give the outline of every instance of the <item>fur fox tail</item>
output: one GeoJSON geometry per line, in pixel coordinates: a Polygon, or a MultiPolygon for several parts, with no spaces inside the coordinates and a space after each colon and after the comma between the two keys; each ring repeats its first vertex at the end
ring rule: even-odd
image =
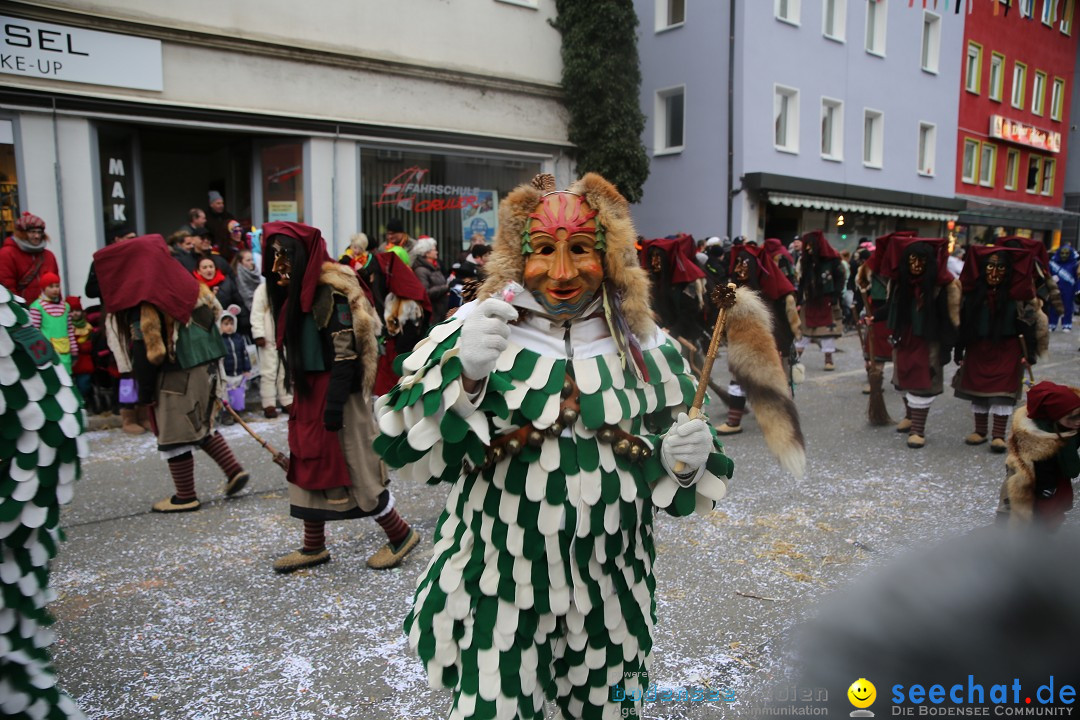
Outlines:
{"type": "Polygon", "coordinates": [[[772,319],[769,311],[756,292],[744,287],[736,291],[736,304],[728,311],[726,326],[729,365],[737,383],[742,387],[754,409],[769,449],[777,457],[783,468],[798,478],[803,478],[806,463],[805,444],[798,415],[772,334],[772,319]]]}

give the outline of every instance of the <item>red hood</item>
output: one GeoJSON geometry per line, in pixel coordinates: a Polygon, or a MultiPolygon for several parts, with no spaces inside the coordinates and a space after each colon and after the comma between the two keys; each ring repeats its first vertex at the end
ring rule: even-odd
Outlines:
{"type": "Polygon", "coordinates": [[[94,266],[101,290],[101,299],[110,312],[120,312],[137,306],[143,302],[148,302],[183,324],[188,321],[199,294],[199,284],[171,254],[162,236],[148,235],[119,242],[94,252],[94,266]]]}

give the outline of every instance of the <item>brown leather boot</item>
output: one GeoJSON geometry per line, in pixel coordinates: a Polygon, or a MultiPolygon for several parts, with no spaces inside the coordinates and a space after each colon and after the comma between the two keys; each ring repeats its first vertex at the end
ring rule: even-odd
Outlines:
{"type": "Polygon", "coordinates": [[[136,409],[132,408],[121,408],[120,413],[122,424],[122,430],[126,433],[132,435],[140,435],[145,433],[146,429],[138,422],[136,409]]]}

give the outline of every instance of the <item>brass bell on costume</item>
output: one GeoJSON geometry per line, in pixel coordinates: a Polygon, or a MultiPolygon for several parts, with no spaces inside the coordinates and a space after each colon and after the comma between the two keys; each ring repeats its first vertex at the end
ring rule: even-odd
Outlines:
{"type": "Polygon", "coordinates": [[[570,426],[574,424],[578,418],[578,411],[570,407],[565,407],[560,414],[560,421],[565,426],[570,426]]]}
{"type": "Polygon", "coordinates": [[[631,447],[630,441],[624,438],[620,438],[613,446],[613,452],[617,455],[626,455],[631,447]]]}
{"type": "Polygon", "coordinates": [[[606,444],[611,444],[615,438],[615,432],[613,428],[609,426],[604,426],[597,432],[597,440],[606,444]]]}
{"type": "Polygon", "coordinates": [[[544,435],[540,431],[533,429],[528,434],[526,438],[526,442],[530,447],[537,448],[543,444],[544,440],[544,435]]]}
{"type": "Polygon", "coordinates": [[[558,421],[556,421],[546,429],[547,434],[552,437],[558,437],[563,431],[564,427],[562,423],[558,421]]]}
{"type": "Polygon", "coordinates": [[[519,454],[523,447],[521,442],[515,438],[513,438],[506,443],[505,448],[506,452],[511,456],[515,456],[519,454]]]}

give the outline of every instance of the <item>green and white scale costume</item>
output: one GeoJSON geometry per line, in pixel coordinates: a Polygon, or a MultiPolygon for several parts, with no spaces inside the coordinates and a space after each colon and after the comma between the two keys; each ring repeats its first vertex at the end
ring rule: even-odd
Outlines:
{"type": "MultiPolygon", "coordinates": [[[[660,461],[661,437],[692,401],[696,386],[674,344],[662,332],[642,344],[650,381],[644,382],[623,366],[602,316],[557,324],[537,314],[526,314],[512,327],[508,345],[479,395],[467,397],[462,386],[458,344],[462,322],[476,304],[470,302],[451,319],[433,328],[411,354],[398,359],[401,383],[378,401],[376,412],[381,433],[374,447],[406,479],[453,485],[437,526],[432,560],[421,577],[405,627],[411,645],[425,662],[431,687],[453,689],[452,718],[542,718],[544,698],[556,701],[564,717],[613,718],[636,703],[613,700],[613,685],[625,691],[647,688],[655,612],[653,516],[655,507],[677,516],[710,511],[725,491],[734,466],[718,442],[690,488],[678,485],[660,461]],[[481,470],[491,440],[529,423],[543,431],[558,419],[565,376],[573,376],[580,391],[580,416],[572,427],[481,470]],[[635,463],[596,437],[603,425],[615,425],[644,441],[653,452],[635,463]]],[[[539,308],[526,293],[513,304],[530,309],[539,308]]]]}
{"type": "Polygon", "coordinates": [[[47,650],[54,640],[46,605],[57,597],[49,587],[49,564],[64,536],[59,526],[60,505],[70,501],[80,470],[80,459],[87,454],[81,401],[68,373],[59,371],[60,361],[51,344],[30,324],[28,312],[15,303],[9,291],[0,286],[0,717],[41,720],[84,717],[72,700],[57,689],[47,650]]]}

